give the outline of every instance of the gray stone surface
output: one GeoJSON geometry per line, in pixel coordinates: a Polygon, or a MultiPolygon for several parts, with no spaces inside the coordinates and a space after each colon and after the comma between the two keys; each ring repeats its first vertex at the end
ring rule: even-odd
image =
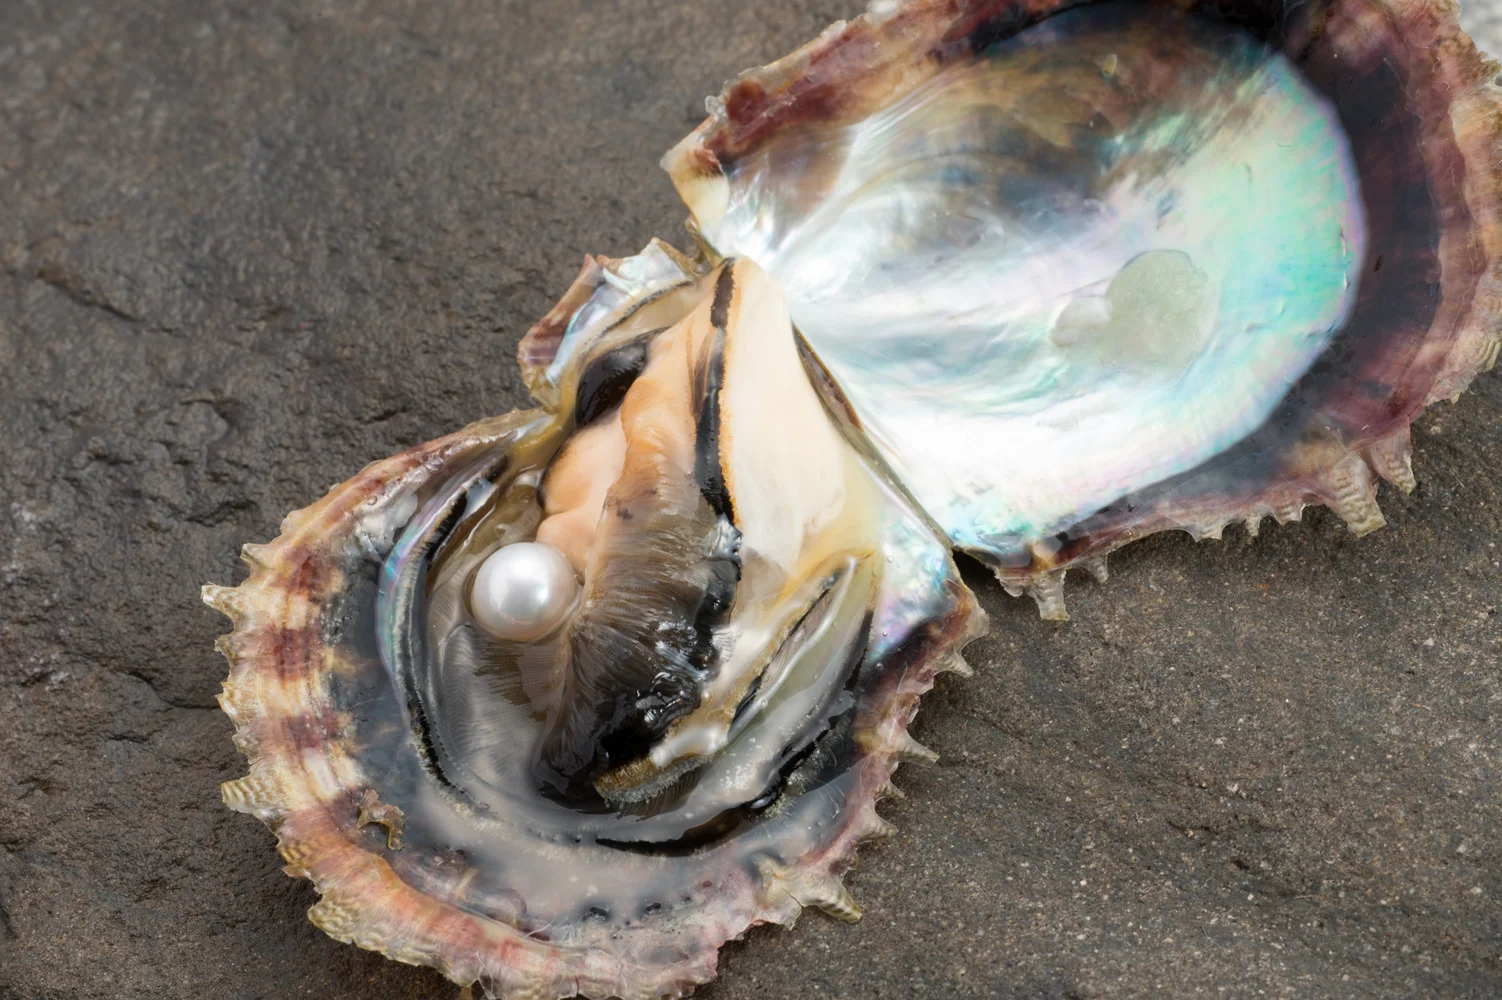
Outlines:
{"type": "MultiPolygon", "coordinates": [[[[856,8],[855,0],[545,0],[0,0],[0,998],[448,998],[455,992],[439,978],[330,941],[303,919],[314,891],[281,873],[266,829],[221,807],[216,786],[244,770],[213,700],[226,667],[210,647],[225,623],[196,600],[199,582],[239,580],[238,544],[272,537],[281,516],[374,459],[524,400],[511,356],[517,338],[566,285],[583,252],[630,253],[654,234],[678,238],[682,213],[655,162],[731,72],[781,54],[856,8]]],[[[1073,584],[1071,624],[1049,624],[972,573],[995,627],[972,651],[977,677],[945,680],[925,703],[916,734],[943,755],[937,767],[902,772],[907,799],[884,808],[902,833],[864,854],[849,883],[869,915],[853,927],[810,915],[792,932],[760,931],[726,950],[711,997],[1495,997],[1502,994],[1502,529],[1502,380],[1486,375],[1459,405],[1438,407],[1416,429],[1418,493],[1382,495],[1392,527],[1358,542],[1329,514],[1207,545],[1162,536],[1117,557],[1109,585],[1073,584]]]]}

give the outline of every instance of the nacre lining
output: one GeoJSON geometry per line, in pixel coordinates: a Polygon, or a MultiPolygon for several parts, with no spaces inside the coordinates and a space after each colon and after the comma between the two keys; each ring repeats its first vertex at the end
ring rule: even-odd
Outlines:
{"type": "Polygon", "coordinates": [[[1235,27],[1160,9],[1117,3],[1064,12],[936,75],[901,100],[854,125],[790,130],[733,165],[724,217],[704,225],[704,237],[722,252],[755,258],[785,285],[795,323],[834,376],[895,473],[958,547],[984,551],[1003,564],[1028,564],[1030,542],[1068,528],[1124,494],[1192,468],[1259,428],[1351,313],[1367,247],[1361,195],[1348,144],[1334,111],[1287,58],[1235,27]]]}

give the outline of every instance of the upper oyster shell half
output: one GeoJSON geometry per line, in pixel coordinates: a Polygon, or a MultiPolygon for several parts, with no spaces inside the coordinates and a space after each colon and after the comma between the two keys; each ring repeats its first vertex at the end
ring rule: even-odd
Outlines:
{"type": "Polygon", "coordinates": [[[1412,488],[1407,427],[1424,404],[1455,395],[1498,354],[1496,95],[1487,64],[1447,14],[1424,3],[1311,3],[1023,5],[925,2],[879,8],[778,63],[732,82],[706,122],[664,161],[714,251],[752,256],[785,285],[794,321],[846,394],[872,445],[956,546],[988,562],[1011,590],[1031,589],[1048,617],[1062,617],[1061,573],[1075,564],[1103,572],[1105,553],[1127,540],[1170,526],[1216,536],[1226,522],[1294,518],[1307,502],[1329,503],[1359,534],[1381,525],[1373,476],[1412,488]]]}
{"type": "Polygon", "coordinates": [[[244,554],[253,572],[239,588],[206,587],[205,599],[235,619],[223,697],[251,774],[224,786],[225,802],[272,825],[291,873],[311,878],[323,897],[310,914],[328,933],[506,997],[679,995],[712,976],[719,946],[759,922],[789,923],[805,904],[857,916],[839,880],[858,842],[889,829],[874,811],[899,761],[928,756],[905,732],[920,697],[984,623],[949,554],[969,550],[1060,617],[1062,573],[1144,533],[1175,525],[1202,534],[1327,501],[1359,532],[1378,525],[1374,475],[1411,487],[1406,428],[1427,401],[1455,394],[1498,353],[1499,139],[1492,71],[1442,7],[1363,0],[1294,5],[1034,4],[915,0],[880,4],[780,62],[732,81],[704,124],[666,157],[704,251],[691,259],[658,242],[626,260],[590,259],[559,305],[522,340],[519,363],[539,408],[491,419],[369,467],[244,554]],[[482,564],[516,542],[540,543],[577,583],[541,628],[487,633],[471,610],[482,564]]]}

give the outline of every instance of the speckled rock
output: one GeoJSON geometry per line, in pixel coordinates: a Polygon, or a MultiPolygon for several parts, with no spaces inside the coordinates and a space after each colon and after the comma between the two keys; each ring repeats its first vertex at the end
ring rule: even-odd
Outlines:
{"type": "MultiPolygon", "coordinates": [[[[145,3],[13,0],[0,6],[0,607],[0,998],[449,998],[456,992],[438,976],[334,943],[305,921],[312,886],[283,876],[265,828],[220,806],[217,784],[244,771],[214,700],[225,667],[211,646],[224,623],[196,600],[199,582],[238,580],[238,544],[272,537],[280,517],[379,456],[523,402],[514,343],[566,285],[585,251],[621,254],[681,232],[682,213],[656,158],[701,117],[701,99],[735,71],[777,57],[857,8],[856,0],[626,0],[610,4],[573,0],[167,0],[145,3]]],[[[1072,583],[1070,624],[1041,623],[1031,602],[1008,600],[978,569],[968,575],[993,618],[993,635],[970,649],[975,678],[946,678],[926,701],[915,734],[943,755],[937,767],[902,772],[907,799],[884,808],[900,835],[866,852],[849,882],[868,916],[853,927],[809,915],[794,932],[760,931],[727,950],[710,998],[1498,997],[1502,990],[1502,379],[1491,374],[1415,428],[1417,493],[1380,495],[1391,526],[1359,542],[1323,510],[1250,541],[1237,529],[1217,544],[1158,537],[1115,558],[1109,584],[1072,583]]],[[[1502,48],[1502,7],[1472,16],[1492,48],[1502,48]]]]}

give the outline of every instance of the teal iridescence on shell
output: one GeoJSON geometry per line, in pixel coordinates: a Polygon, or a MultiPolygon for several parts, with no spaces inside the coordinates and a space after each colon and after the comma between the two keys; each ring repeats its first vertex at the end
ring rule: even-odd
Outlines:
{"type": "Polygon", "coordinates": [[[836,379],[894,472],[955,544],[1004,564],[1026,564],[1028,548],[1132,492],[1193,469],[1261,427],[1350,316],[1366,256],[1366,224],[1350,149],[1337,114],[1288,58],[1230,25],[1114,3],[1061,14],[935,76],[898,102],[850,127],[789,131],[733,167],[725,218],[705,235],[721,253],[750,255],[784,284],[797,326],[836,379]]]}

